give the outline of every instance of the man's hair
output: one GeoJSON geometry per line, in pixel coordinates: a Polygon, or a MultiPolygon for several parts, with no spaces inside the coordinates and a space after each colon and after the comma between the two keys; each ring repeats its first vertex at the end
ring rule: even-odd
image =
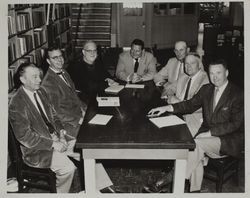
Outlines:
{"type": "Polygon", "coordinates": [[[26,68],[30,67],[37,68],[40,70],[42,76],[42,70],[39,68],[33,63],[22,63],[17,69],[14,75],[14,88],[16,88],[16,89],[20,87],[22,84],[21,80],[20,79],[21,75],[22,77],[25,72],[26,68]]]}
{"type": "Polygon", "coordinates": [[[49,52],[56,50],[61,50],[59,46],[57,45],[53,45],[49,47],[45,50],[45,58],[48,59],[49,59],[49,52]]]}
{"type": "Polygon", "coordinates": [[[209,65],[209,67],[212,65],[217,65],[221,64],[226,70],[228,70],[228,66],[226,61],[223,59],[218,59],[211,61],[209,65]]]}
{"type": "Polygon", "coordinates": [[[85,48],[87,44],[92,43],[96,45],[97,48],[97,44],[92,40],[88,40],[86,41],[85,41],[83,45],[83,50],[85,48]]]}
{"type": "Polygon", "coordinates": [[[141,49],[144,49],[144,42],[142,40],[138,39],[134,39],[131,44],[131,49],[133,45],[137,45],[141,46],[141,49]]]}

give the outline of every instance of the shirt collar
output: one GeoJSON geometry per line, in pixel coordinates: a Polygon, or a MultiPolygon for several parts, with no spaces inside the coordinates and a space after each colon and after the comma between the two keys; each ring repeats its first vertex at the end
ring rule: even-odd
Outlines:
{"type": "Polygon", "coordinates": [[[63,69],[60,70],[62,71],[58,71],[54,69],[50,66],[49,68],[54,72],[57,73],[63,72],[63,69]]]}
{"type": "Polygon", "coordinates": [[[201,71],[200,69],[195,75],[191,77],[189,76],[192,80],[193,82],[195,80],[201,71]]]}
{"type": "Polygon", "coordinates": [[[228,79],[226,82],[226,84],[225,82],[222,86],[218,87],[215,88],[217,88],[219,92],[223,92],[225,89],[228,83],[228,79]]]}

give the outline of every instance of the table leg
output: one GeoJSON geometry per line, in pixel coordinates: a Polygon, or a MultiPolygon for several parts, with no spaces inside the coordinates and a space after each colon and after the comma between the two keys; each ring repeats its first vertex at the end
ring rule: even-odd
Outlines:
{"type": "Polygon", "coordinates": [[[85,169],[84,173],[85,187],[86,194],[91,195],[98,193],[96,191],[96,184],[95,167],[95,159],[85,159],[83,160],[84,162],[84,171],[85,169]]]}
{"type": "Polygon", "coordinates": [[[176,194],[180,194],[184,193],[185,179],[186,171],[186,167],[187,161],[184,159],[178,159],[176,160],[175,161],[175,169],[173,185],[173,193],[176,194]]]}

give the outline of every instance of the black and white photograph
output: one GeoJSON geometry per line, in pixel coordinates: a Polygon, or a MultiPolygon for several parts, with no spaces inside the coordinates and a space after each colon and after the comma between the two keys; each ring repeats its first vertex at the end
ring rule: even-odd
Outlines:
{"type": "Polygon", "coordinates": [[[159,197],[247,197],[249,192],[249,163],[248,106],[249,63],[248,52],[250,30],[248,25],[250,4],[247,0],[223,1],[217,0],[183,1],[81,1],[77,0],[65,1],[36,1],[12,0],[1,2],[1,54],[2,71],[0,75],[2,112],[0,116],[2,133],[0,159],[0,197],[24,196],[39,197],[44,196],[55,197],[136,197],[146,198],[159,197]]]}

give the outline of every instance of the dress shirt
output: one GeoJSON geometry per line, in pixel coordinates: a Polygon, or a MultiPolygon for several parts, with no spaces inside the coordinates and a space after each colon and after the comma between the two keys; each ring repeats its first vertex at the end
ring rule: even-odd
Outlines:
{"type": "MultiPolygon", "coordinates": [[[[200,70],[193,76],[188,79],[190,79],[191,78],[191,82],[189,90],[190,91],[195,81],[199,75],[199,74],[201,70],[200,70]]],[[[182,97],[182,101],[184,99],[185,93],[187,91],[183,92],[182,97]]],[[[189,80],[188,80],[185,86],[185,91],[187,89],[187,85],[189,80]]]]}
{"type": "Polygon", "coordinates": [[[228,83],[228,81],[225,82],[227,83],[225,83],[220,87],[215,87],[218,89],[217,94],[215,100],[216,105],[215,104],[215,108],[216,106],[218,102],[226,87],[228,83]]]}
{"type": "MultiPolygon", "coordinates": [[[[27,89],[23,86],[23,89],[30,99],[35,106],[39,113],[40,113],[40,111],[37,105],[35,100],[34,95],[35,92],[33,92],[27,89]]],[[[48,120],[48,117],[45,110],[42,102],[39,96],[39,94],[37,94],[37,99],[44,113],[48,120]]]]}
{"type": "MultiPolygon", "coordinates": [[[[131,77],[131,75],[135,74],[133,73],[129,75],[128,74],[127,81],[128,82],[132,80],[130,79],[131,77]]],[[[133,65],[135,65],[136,60],[137,59],[133,58],[133,65]]],[[[136,58],[138,59],[138,64],[140,60],[140,58],[136,58]]],[[[139,67],[139,65],[137,70],[138,72],[139,67]]]]}

